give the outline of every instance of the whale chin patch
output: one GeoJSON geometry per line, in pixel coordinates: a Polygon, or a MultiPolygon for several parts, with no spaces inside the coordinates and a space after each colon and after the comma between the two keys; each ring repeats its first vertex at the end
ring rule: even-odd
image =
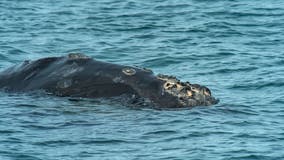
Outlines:
{"type": "Polygon", "coordinates": [[[123,68],[122,71],[125,75],[132,76],[136,74],[136,70],[132,68],[123,68]]]}

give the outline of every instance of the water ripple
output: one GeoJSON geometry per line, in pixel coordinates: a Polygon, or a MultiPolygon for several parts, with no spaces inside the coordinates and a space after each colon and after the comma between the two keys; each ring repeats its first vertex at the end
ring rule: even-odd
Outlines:
{"type": "Polygon", "coordinates": [[[207,85],[216,97],[221,100],[216,106],[179,109],[131,108],[115,101],[82,99],[74,99],[50,96],[43,93],[17,94],[0,92],[0,159],[114,159],[204,159],[283,159],[284,136],[283,115],[284,94],[283,87],[284,59],[283,35],[284,5],[283,1],[261,1],[187,0],[176,1],[168,0],[138,1],[127,0],[123,1],[115,0],[93,1],[55,1],[1,0],[0,5],[1,10],[0,19],[0,70],[28,59],[37,59],[42,57],[63,55],[69,52],[83,52],[96,59],[120,64],[137,65],[150,68],[156,73],[171,74],[183,80],[207,85]]]}

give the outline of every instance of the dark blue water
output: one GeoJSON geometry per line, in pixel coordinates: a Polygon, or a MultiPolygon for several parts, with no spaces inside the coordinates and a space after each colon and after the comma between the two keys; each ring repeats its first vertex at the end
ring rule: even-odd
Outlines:
{"type": "Polygon", "coordinates": [[[198,107],[191,109],[173,110],[156,110],[148,108],[134,109],[119,104],[101,100],[91,100],[73,101],[63,98],[39,94],[16,94],[0,93],[0,159],[54,160],[95,159],[203,159],[226,160],[284,160],[284,1],[280,0],[269,1],[265,0],[234,0],[230,1],[222,0],[128,0],[124,1],[116,0],[83,1],[67,0],[63,1],[25,0],[0,0],[0,70],[24,60],[63,55],[70,52],[82,52],[96,59],[121,64],[136,65],[153,69],[154,73],[172,74],[183,80],[208,86],[216,97],[220,99],[220,103],[211,107],[198,107]]]}

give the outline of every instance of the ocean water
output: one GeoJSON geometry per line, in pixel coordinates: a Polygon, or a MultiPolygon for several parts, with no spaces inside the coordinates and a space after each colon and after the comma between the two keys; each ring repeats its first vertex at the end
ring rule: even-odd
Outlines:
{"type": "Polygon", "coordinates": [[[156,73],[170,74],[184,80],[205,85],[211,89],[214,96],[220,99],[220,103],[210,107],[198,107],[191,109],[169,110],[159,110],[148,108],[131,108],[120,104],[102,100],[93,100],[71,101],[66,98],[40,94],[16,94],[0,92],[0,160],[31,160],[118,159],[143,159],[189,159],[202,160],[206,159],[223,160],[284,160],[284,0],[249,0],[245,1],[241,0],[144,0],[86,0],[82,1],[68,0],[61,1],[57,0],[48,1],[40,0],[0,0],[0,70],[28,59],[65,55],[70,52],[81,52],[99,60],[120,64],[135,65],[150,68],[156,73]]]}

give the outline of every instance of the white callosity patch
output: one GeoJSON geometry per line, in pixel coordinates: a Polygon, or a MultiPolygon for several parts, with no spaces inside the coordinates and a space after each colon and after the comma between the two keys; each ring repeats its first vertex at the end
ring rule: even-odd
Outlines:
{"type": "Polygon", "coordinates": [[[218,100],[211,96],[211,94],[210,90],[206,87],[196,84],[191,84],[188,82],[182,82],[175,77],[171,76],[163,75],[160,74],[156,77],[164,81],[164,83],[163,87],[165,92],[178,98],[179,102],[183,105],[189,106],[204,105],[210,105],[218,103],[218,100]]]}
{"type": "Polygon", "coordinates": [[[178,98],[180,103],[183,105],[194,106],[198,104],[196,103],[203,103],[204,100],[205,102],[205,96],[201,94],[202,92],[198,90],[195,91],[190,88],[192,88],[190,83],[188,82],[185,83],[180,81],[176,77],[164,75],[159,74],[156,78],[160,79],[164,81],[164,83],[163,87],[165,92],[178,98]],[[197,100],[196,97],[197,93],[199,98],[197,100]],[[204,98],[200,98],[200,97],[204,97],[204,98]],[[202,102],[198,102],[201,100],[202,102]]]}
{"type": "Polygon", "coordinates": [[[132,68],[126,68],[122,69],[122,72],[126,75],[131,76],[136,74],[136,70],[132,68]]]}

